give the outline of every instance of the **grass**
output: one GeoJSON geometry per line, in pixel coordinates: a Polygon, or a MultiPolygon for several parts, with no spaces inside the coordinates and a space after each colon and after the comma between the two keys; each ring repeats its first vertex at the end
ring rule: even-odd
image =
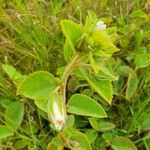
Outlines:
{"type": "MultiPolygon", "coordinates": [[[[60,20],[65,18],[73,20],[78,23],[83,24],[88,10],[92,10],[101,18],[107,18],[108,26],[117,26],[118,35],[116,45],[120,48],[120,52],[114,55],[114,57],[119,60],[118,63],[126,65],[132,68],[137,74],[139,80],[139,84],[135,94],[130,102],[124,98],[125,89],[127,85],[127,77],[123,78],[120,82],[123,82],[123,86],[119,91],[119,95],[114,95],[113,106],[108,110],[112,115],[112,119],[116,124],[118,134],[129,137],[136,145],[139,150],[149,150],[150,148],[145,146],[150,140],[144,140],[150,137],[149,131],[150,127],[150,67],[148,66],[138,69],[136,68],[134,58],[138,55],[145,53],[150,57],[150,39],[149,32],[150,23],[149,18],[150,4],[150,0],[126,0],[122,1],[116,0],[108,1],[110,0],[82,0],[84,1],[76,0],[26,0],[0,0],[0,64],[10,64],[23,74],[28,74],[40,70],[48,71],[56,75],[57,68],[64,66],[65,62],[63,54],[63,50],[64,38],[60,26],[60,20]]],[[[8,105],[13,101],[21,100],[25,105],[25,116],[21,127],[16,132],[14,136],[3,139],[0,143],[0,150],[4,150],[8,149],[13,150],[20,149],[45,150],[48,143],[56,133],[51,129],[45,113],[38,109],[32,101],[16,95],[16,89],[13,83],[4,72],[0,65],[0,124],[4,124],[4,112],[8,105]]],[[[95,149],[99,149],[99,145],[95,149]]]]}

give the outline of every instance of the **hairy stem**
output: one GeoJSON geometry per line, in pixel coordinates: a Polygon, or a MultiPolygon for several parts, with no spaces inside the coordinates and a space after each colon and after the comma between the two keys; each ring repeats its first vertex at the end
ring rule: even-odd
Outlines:
{"type": "Polygon", "coordinates": [[[64,105],[66,102],[66,91],[67,81],[69,76],[72,72],[77,63],[79,59],[79,56],[76,54],[71,61],[67,66],[64,73],[62,77],[63,83],[62,90],[64,101],[64,105]]]}

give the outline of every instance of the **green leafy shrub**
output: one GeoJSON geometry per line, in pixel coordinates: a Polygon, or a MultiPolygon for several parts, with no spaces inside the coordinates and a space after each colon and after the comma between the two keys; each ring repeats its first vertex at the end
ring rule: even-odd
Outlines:
{"type": "MultiPolygon", "coordinates": [[[[40,26],[33,26],[32,17],[20,18],[26,26],[22,28],[22,24],[17,22],[10,22],[7,26],[12,26],[15,30],[15,39],[20,47],[26,46],[35,48],[36,50],[31,52],[23,51],[24,54],[33,56],[27,60],[34,61],[37,70],[48,70],[46,71],[36,71],[32,73],[28,75],[24,75],[19,72],[11,65],[7,63],[2,65],[2,69],[7,73],[14,84],[13,90],[9,87],[10,81],[5,81],[5,77],[1,76],[0,81],[0,90],[2,97],[0,100],[0,108],[2,108],[2,118],[0,121],[0,142],[5,144],[12,149],[33,149],[62,150],[66,148],[76,150],[106,149],[123,150],[149,149],[149,141],[150,118],[149,111],[150,91],[149,68],[150,64],[149,53],[149,16],[143,11],[139,9],[127,15],[127,18],[122,17],[114,18],[98,18],[96,14],[92,11],[87,11],[84,23],[75,21],[68,19],[63,19],[59,22],[65,39],[61,36],[58,27],[57,40],[49,42],[49,33],[40,26]],[[48,54],[47,47],[52,46],[57,43],[60,39],[63,44],[59,45],[59,49],[63,50],[64,60],[60,60],[64,65],[66,60],[66,65],[59,67],[59,65],[53,67],[56,58],[50,61],[47,59],[48,54]],[[33,28],[31,35],[27,34],[29,28],[33,28]],[[53,70],[57,70],[56,74],[53,70]],[[53,74],[48,71],[51,70],[53,74]],[[52,69],[48,66],[51,65],[52,69]]],[[[64,2],[53,2],[50,6],[53,15],[56,17],[64,2]]],[[[42,4],[35,1],[35,8],[39,8],[38,13],[41,22],[43,21],[43,17],[40,12],[45,12],[42,4]]],[[[21,1],[17,3],[22,12],[27,11],[27,8],[23,7],[21,1]]],[[[71,0],[71,5],[81,5],[81,4],[71,0]]],[[[1,21],[8,15],[2,12],[1,21]]],[[[77,18],[79,17],[78,10],[75,14],[77,18]]],[[[111,5],[106,0],[104,4],[111,5]]],[[[144,5],[148,6],[148,2],[144,5]]]]}

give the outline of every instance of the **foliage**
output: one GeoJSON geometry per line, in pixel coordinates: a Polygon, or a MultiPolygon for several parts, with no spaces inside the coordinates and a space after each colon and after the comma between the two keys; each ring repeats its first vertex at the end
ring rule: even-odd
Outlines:
{"type": "Polygon", "coordinates": [[[150,1],[127,1],[115,1],[111,2],[107,0],[102,1],[98,0],[94,2],[89,0],[83,1],[78,0],[64,1],[44,1],[40,0],[14,1],[5,1],[0,2],[0,26],[2,29],[0,35],[1,42],[0,47],[0,64],[1,62],[0,88],[0,148],[16,150],[19,149],[34,149],[61,150],[65,149],[80,150],[104,150],[108,149],[123,150],[150,149],[150,137],[149,133],[150,127],[150,78],[150,59],[149,30],[150,20],[148,16],[150,1]]]}

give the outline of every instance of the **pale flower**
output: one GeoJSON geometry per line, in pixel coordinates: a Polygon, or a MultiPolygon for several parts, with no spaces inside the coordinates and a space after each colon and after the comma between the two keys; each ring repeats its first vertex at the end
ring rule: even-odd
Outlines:
{"type": "Polygon", "coordinates": [[[106,28],[106,24],[102,21],[98,21],[96,25],[96,29],[99,30],[105,30],[106,28]]]}
{"type": "Polygon", "coordinates": [[[48,103],[48,115],[50,120],[54,125],[56,129],[56,130],[60,131],[63,127],[65,123],[65,117],[66,117],[65,113],[65,109],[63,103],[63,99],[61,95],[60,95],[56,92],[57,93],[53,93],[49,98],[48,103]]]}
{"type": "Polygon", "coordinates": [[[57,103],[55,102],[54,101],[53,108],[53,114],[51,114],[51,118],[54,125],[56,129],[60,131],[64,125],[65,123],[65,115],[62,109],[60,111],[60,109],[57,103]]]}

